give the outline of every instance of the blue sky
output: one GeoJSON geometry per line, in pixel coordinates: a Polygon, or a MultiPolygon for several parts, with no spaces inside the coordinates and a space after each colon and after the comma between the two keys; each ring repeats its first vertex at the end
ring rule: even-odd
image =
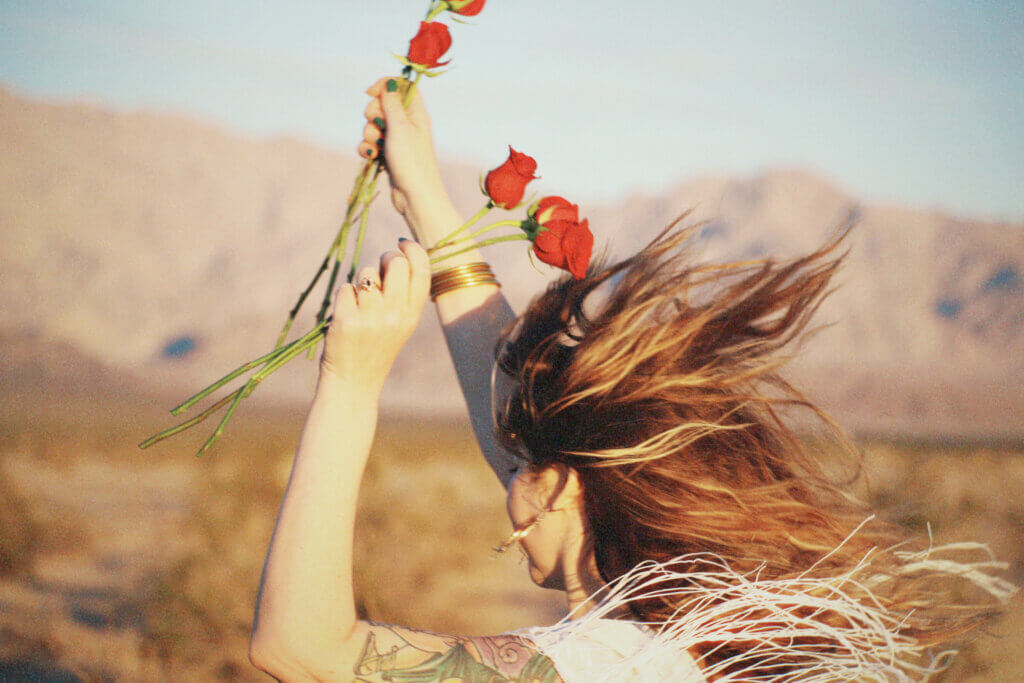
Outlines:
{"type": "MultiPolygon", "coordinates": [[[[701,172],[749,174],[780,165],[815,169],[861,199],[943,209],[974,217],[1024,219],[1024,8],[1021,2],[877,0],[760,2],[491,0],[470,26],[453,25],[452,71],[424,84],[440,155],[490,167],[503,160],[507,143],[538,158],[545,191],[557,191],[583,201],[618,199],[632,191],[656,192],[701,172]]],[[[427,4],[421,0],[185,0],[167,1],[3,0],[0,4],[0,81],[22,93],[60,99],[83,99],[121,108],[181,112],[255,135],[286,133],[344,150],[353,149],[360,135],[366,85],[400,68],[389,53],[404,51],[427,4]]]]}

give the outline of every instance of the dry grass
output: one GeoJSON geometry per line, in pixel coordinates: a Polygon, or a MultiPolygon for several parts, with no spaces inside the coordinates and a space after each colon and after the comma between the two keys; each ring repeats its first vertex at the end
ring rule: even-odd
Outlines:
{"type": "MultiPolygon", "coordinates": [[[[0,571],[0,679],[32,665],[54,677],[62,670],[88,680],[259,680],[247,662],[246,647],[261,565],[301,424],[302,411],[247,407],[212,456],[199,461],[190,456],[203,435],[190,435],[143,453],[134,448],[136,441],[168,423],[160,411],[139,400],[64,398],[61,412],[39,397],[6,395],[0,408],[0,571]]],[[[461,633],[497,632],[559,617],[559,595],[534,588],[514,558],[490,559],[489,548],[508,533],[500,486],[478,458],[467,424],[388,419],[381,423],[362,494],[357,545],[357,592],[362,609],[375,619],[461,633]]],[[[967,538],[984,541],[1011,564],[1015,581],[1024,581],[1024,457],[1017,447],[968,448],[870,443],[865,446],[871,501],[885,513],[921,530],[928,519],[938,541],[967,538]]],[[[1023,607],[1018,599],[1005,619],[967,648],[944,680],[1010,681],[1024,678],[1023,607]]]]}

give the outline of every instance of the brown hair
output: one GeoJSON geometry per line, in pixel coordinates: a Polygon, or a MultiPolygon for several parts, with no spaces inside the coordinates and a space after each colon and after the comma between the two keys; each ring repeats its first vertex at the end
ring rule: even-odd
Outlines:
{"type": "MultiPolygon", "coordinates": [[[[539,468],[555,464],[573,467],[582,479],[584,512],[598,569],[604,581],[613,581],[644,560],[665,561],[691,553],[713,553],[741,573],[760,568],[759,576],[775,580],[795,577],[811,571],[825,577],[850,569],[870,555],[874,575],[890,577],[872,591],[885,607],[911,613],[902,630],[929,645],[964,632],[990,612],[985,608],[954,611],[948,595],[960,589],[955,577],[932,575],[904,578],[899,569],[903,553],[887,550],[907,541],[904,531],[876,520],[863,524],[869,512],[844,493],[835,462],[859,466],[858,452],[833,421],[779,374],[787,350],[806,338],[809,319],[830,291],[830,282],[848,252],[838,253],[851,229],[845,224],[815,252],[787,261],[762,260],[721,264],[698,263],[692,254],[696,227],[678,228],[683,215],[636,255],[609,266],[606,256],[592,264],[584,280],[566,278],[552,284],[500,338],[496,351],[498,367],[517,382],[499,414],[498,439],[539,468]],[[835,449],[799,437],[790,422],[799,410],[826,428],[835,449]]],[[[660,599],[631,604],[635,617],[652,622],[668,621],[684,606],[660,599]]],[[[738,644],[712,652],[711,660],[726,658],[738,644]]]]}

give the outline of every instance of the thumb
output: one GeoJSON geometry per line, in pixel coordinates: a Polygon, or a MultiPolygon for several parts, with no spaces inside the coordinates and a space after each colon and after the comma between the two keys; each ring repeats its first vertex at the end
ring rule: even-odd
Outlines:
{"type": "Polygon", "coordinates": [[[406,111],[402,103],[402,94],[398,91],[391,92],[385,89],[381,94],[380,99],[382,108],[385,115],[385,119],[389,127],[397,124],[408,123],[409,119],[406,111]]]}
{"type": "Polygon", "coordinates": [[[417,87],[413,92],[407,107],[405,109],[407,115],[412,124],[418,128],[425,130],[429,130],[430,126],[430,121],[429,116],[419,89],[417,87]]]}

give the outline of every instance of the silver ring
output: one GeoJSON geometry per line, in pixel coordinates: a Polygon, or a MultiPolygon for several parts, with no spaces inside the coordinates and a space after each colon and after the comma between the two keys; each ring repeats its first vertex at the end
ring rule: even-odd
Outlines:
{"type": "Polygon", "coordinates": [[[364,292],[374,289],[378,291],[382,291],[382,286],[374,279],[370,277],[365,277],[360,279],[356,287],[360,291],[364,292]]]}

